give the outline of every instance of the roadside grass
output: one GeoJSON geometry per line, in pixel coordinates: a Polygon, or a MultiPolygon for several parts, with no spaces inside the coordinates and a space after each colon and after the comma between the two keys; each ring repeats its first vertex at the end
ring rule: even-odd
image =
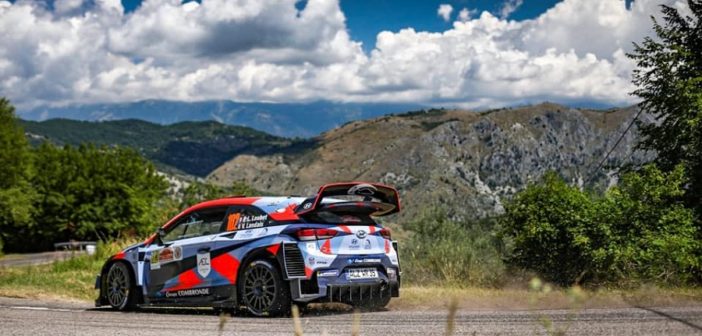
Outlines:
{"type": "Polygon", "coordinates": [[[55,299],[78,301],[93,301],[98,293],[93,289],[96,276],[107,258],[132,242],[121,242],[119,243],[99,243],[95,254],[91,256],[82,255],[48,264],[31,266],[0,267],[0,296],[24,298],[55,299]]]}

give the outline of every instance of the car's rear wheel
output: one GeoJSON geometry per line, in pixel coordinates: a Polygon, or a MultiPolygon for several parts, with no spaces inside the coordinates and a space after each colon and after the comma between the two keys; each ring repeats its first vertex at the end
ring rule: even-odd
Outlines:
{"type": "Polygon", "coordinates": [[[128,310],[134,308],[136,304],[136,294],[132,278],[129,270],[125,264],[121,262],[116,262],[110,266],[109,271],[108,269],[105,285],[105,297],[112,308],[118,310],[128,310]]]}
{"type": "Polygon", "coordinates": [[[243,280],[238,284],[242,302],[250,313],[256,316],[275,316],[286,315],[290,313],[291,306],[290,291],[289,286],[284,282],[278,269],[267,260],[257,260],[248,264],[243,274],[243,280]]]}

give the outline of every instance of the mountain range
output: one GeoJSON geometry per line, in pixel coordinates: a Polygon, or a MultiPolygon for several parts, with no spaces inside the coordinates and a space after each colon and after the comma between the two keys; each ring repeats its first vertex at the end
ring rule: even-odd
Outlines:
{"type": "Polygon", "coordinates": [[[424,107],[416,104],[361,103],[339,103],[324,101],[305,103],[245,103],[222,100],[216,101],[188,102],[157,100],[147,100],[138,102],[122,103],[71,105],[59,107],[42,106],[26,110],[19,110],[18,115],[25,120],[41,121],[60,118],[87,121],[105,121],[131,119],[138,119],[164,125],[190,121],[216,121],[220,123],[250,127],[274,135],[288,137],[311,137],[350,121],[367,119],[388,114],[420,109],[424,107]]]}
{"type": "MultiPolygon", "coordinates": [[[[26,132],[34,142],[45,138],[53,142],[74,144],[88,142],[110,145],[124,145],[136,148],[162,167],[202,177],[215,184],[228,185],[235,181],[243,182],[257,189],[275,194],[313,194],[321,184],[339,181],[375,181],[397,186],[403,200],[403,210],[398,220],[407,220],[432,205],[444,206],[454,217],[481,218],[501,212],[505,201],[529,183],[536,181],[551,169],[574,184],[602,189],[617,182],[618,166],[643,164],[653,158],[652,154],[635,150],[638,137],[637,126],[625,133],[638,111],[637,107],[603,110],[579,109],[547,103],[537,105],[480,112],[439,109],[421,110],[349,122],[309,139],[291,139],[269,134],[245,127],[227,125],[212,121],[190,122],[162,125],[136,120],[93,122],[65,120],[23,121],[26,132]],[[621,143],[613,146],[622,135],[621,143]],[[598,164],[606,157],[601,169],[598,164]]],[[[641,114],[641,122],[653,122],[649,115],[641,114]]]]}
{"type": "MultiPolygon", "coordinates": [[[[481,218],[502,212],[505,200],[530,183],[536,181],[548,171],[555,171],[573,184],[602,189],[617,182],[617,171],[621,166],[642,164],[652,159],[652,154],[634,149],[639,135],[635,124],[629,132],[624,133],[638,111],[636,107],[605,110],[574,109],[559,105],[546,103],[533,106],[489,111],[481,113],[453,110],[428,110],[353,122],[327,132],[314,139],[315,143],[304,151],[293,153],[268,153],[264,155],[239,154],[209,174],[208,181],[225,185],[237,180],[279,194],[313,194],[321,184],[337,181],[378,181],[398,187],[403,199],[402,219],[412,218],[429,206],[442,206],[457,218],[481,218]],[[618,146],[613,145],[624,134],[618,146]],[[600,162],[606,157],[602,167],[598,169],[600,162]]],[[[639,118],[644,122],[653,122],[649,115],[644,114],[639,118]]]]}

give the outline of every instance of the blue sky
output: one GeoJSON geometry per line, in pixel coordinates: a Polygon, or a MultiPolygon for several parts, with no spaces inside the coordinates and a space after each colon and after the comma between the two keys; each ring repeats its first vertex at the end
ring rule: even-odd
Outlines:
{"type": "Polygon", "coordinates": [[[633,104],[631,74],[635,66],[626,56],[633,44],[652,34],[650,15],[660,15],[661,3],[685,9],[687,0],[451,0],[237,0],[207,0],[184,2],[176,0],[33,0],[0,0],[0,29],[4,37],[0,49],[0,92],[21,107],[94,103],[127,102],[149,99],[196,101],[225,99],[246,102],[308,102],[312,101],[409,103],[475,109],[531,104],[546,101],[572,105],[621,106],[633,104]]]}

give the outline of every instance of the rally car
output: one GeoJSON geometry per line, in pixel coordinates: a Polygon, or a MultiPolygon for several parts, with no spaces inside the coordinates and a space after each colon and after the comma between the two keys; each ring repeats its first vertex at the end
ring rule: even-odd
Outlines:
{"type": "Polygon", "coordinates": [[[235,196],[199,203],[175,216],[144,242],[128,247],[107,260],[96,280],[99,295],[95,306],[110,306],[118,311],[147,306],[192,306],[234,311],[244,310],[256,316],[281,315],[289,313],[292,304],[302,306],[312,302],[340,302],[372,309],[386,306],[391,297],[398,297],[401,277],[397,243],[391,240],[390,231],[377,223],[373,218],[400,212],[399,194],[393,187],[372,183],[352,182],[323,185],[314,197],[251,197],[235,196]]]}

